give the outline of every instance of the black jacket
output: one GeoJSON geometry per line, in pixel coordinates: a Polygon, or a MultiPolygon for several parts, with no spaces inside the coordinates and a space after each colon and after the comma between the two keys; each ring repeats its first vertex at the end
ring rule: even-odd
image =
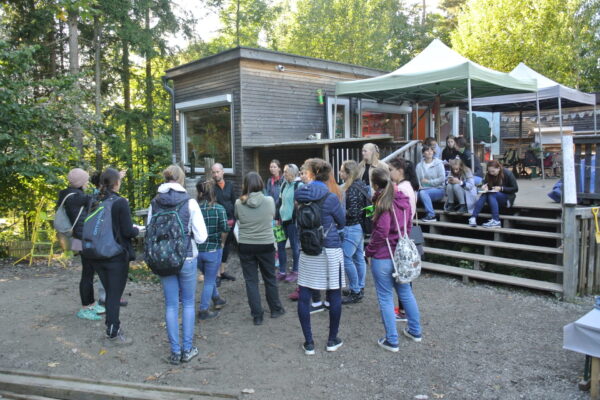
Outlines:
{"type": "Polygon", "coordinates": [[[112,209],[112,216],[113,231],[116,241],[124,248],[128,255],[130,261],[135,260],[135,251],[132,244],[132,239],[136,237],[139,233],[138,228],[133,227],[132,219],[128,200],[116,193],[111,194],[118,197],[114,202],[112,209]]]}
{"type": "MultiPolygon", "coordinates": [[[[442,156],[441,157],[442,161],[449,161],[455,159],[459,154],[458,149],[446,147],[442,152],[442,156]]],[[[470,163],[467,167],[471,168],[470,163]]]]}
{"type": "Polygon", "coordinates": [[[87,215],[88,208],[90,203],[91,197],[85,194],[82,189],[69,188],[59,191],[58,199],[56,205],[57,210],[63,200],[68,194],[73,193],[73,195],[69,196],[64,203],[64,207],[71,224],[78,220],[73,229],[73,237],[81,240],[83,231],[83,222],[87,215]],[[79,219],[76,219],[81,209],[82,210],[79,219]]]}
{"type": "Polygon", "coordinates": [[[234,193],[233,185],[230,182],[226,181],[223,189],[220,188],[218,184],[215,183],[215,193],[217,201],[220,204],[225,208],[227,215],[228,220],[235,219],[234,214],[236,197],[234,193]]]}
{"type": "Polygon", "coordinates": [[[362,209],[370,204],[370,200],[364,195],[369,193],[369,187],[361,180],[355,180],[345,193],[346,219],[346,226],[354,225],[360,223],[364,212],[362,209]]]}
{"type": "MultiPolygon", "coordinates": [[[[514,204],[515,198],[518,191],[518,186],[517,181],[513,173],[507,168],[503,168],[504,179],[500,186],[502,187],[501,192],[506,194],[509,198],[511,205],[514,204]]],[[[488,183],[485,179],[482,183],[486,184],[488,183]]]]}

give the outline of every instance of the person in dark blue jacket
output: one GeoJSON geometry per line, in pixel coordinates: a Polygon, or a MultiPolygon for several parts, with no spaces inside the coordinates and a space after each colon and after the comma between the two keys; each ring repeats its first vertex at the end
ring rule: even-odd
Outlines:
{"type": "MultiPolygon", "coordinates": [[[[303,347],[305,354],[313,355],[315,350],[310,321],[310,313],[311,299],[313,292],[320,290],[326,290],[328,300],[330,304],[330,314],[329,335],[326,349],[331,352],[337,350],[344,342],[337,336],[341,314],[341,288],[345,285],[344,262],[341,239],[338,231],[343,229],[345,225],[345,211],[337,196],[331,192],[326,184],[332,172],[332,166],[324,160],[316,158],[305,160],[303,167],[307,184],[299,188],[295,194],[295,200],[300,204],[322,200],[321,209],[321,222],[324,235],[322,252],[318,255],[309,255],[302,249],[300,256],[298,282],[299,288],[298,313],[305,340],[303,347]]],[[[303,226],[299,226],[302,238],[303,226]]]]}

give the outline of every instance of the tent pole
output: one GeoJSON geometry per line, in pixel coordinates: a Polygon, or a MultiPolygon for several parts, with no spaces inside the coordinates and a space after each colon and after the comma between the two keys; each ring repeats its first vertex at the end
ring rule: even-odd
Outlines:
{"type": "Polygon", "coordinates": [[[337,95],[336,93],[334,100],[334,109],[332,119],[333,117],[333,128],[332,137],[329,139],[335,139],[336,137],[336,131],[337,113],[337,95]]]}
{"type": "Polygon", "coordinates": [[[468,96],[469,118],[469,134],[470,138],[471,158],[471,170],[473,174],[474,172],[475,157],[474,150],[474,144],[473,127],[472,104],[471,81],[468,77],[468,96]]]}
{"type": "Polygon", "coordinates": [[[537,122],[538,132],[540,140],[541,158],[542,179],[545,180],[544,159],[543,143],[543,139],[541,131],[540,118],[539,96],[539,94],[536,90],[536,104],[537,118],[537,122]]]}
{"type": "Polygon", "coordinates": [[[419,140],[419,121],[420,123],[419,114],[419,104],[417,101],[416,106],[416,140],[419,140]]]}
{"type": "MultiPolygon", "coordinates": [[[[593,118],[594,126],[594,133],[596,136],[597,132],[597,127],[596,110],[596,105],[595,103],[594,106],[593,110],[594,114],[594,120],[593,118]]],[[[596,101],[594,102],[596,103],[596,101]]]]}
{"type": "Polygon", "coordinates": [[[362,137],[362,122],[363,124],[362,117],[362,99],[358,99],[358,116],[359,120],[358,127],[357,137],[362,137]]]}
{"type": "Polygon", "coordinates": [[[558,103],[559,121],[560,131],[561,139],[562,141],[563,131],[563,126],[562,111],[562,107],[561,102],[562,104],[560,93],[559,94],[558,99],[558,103]]]}

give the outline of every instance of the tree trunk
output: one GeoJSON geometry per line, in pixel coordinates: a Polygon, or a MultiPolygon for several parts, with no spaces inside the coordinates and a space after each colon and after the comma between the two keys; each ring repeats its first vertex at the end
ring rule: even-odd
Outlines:
{"type": "Polygon", "coordinates": [[[102,140],[99,129],[102,124],[101,104],[101,29],[99,17],[96,15],[94,18],[94,41],[95,63],[95,115],[97,128],[95,135],[95,167],[97,171],[101,171],[103,167],[102,140]]]}
{"type": "Polygon", "coordinates": [[[131,130],[131,102],[130,73],[129,44],[127,39],[123,39],[122,43],[123,47],[122,58],[122,71],[121,73],[123,85],[124,111],[125,124],[124,129],[126,152],[127,178],[126,186],[127,190],[127,195],[132,209],[135,209],[135,203],[133,179],[133,151],[131,130]]]}
{"type": "MultiPolygon", "coordinates": [[[[78,39],[78,13],[72,9],[68,14],[69,46],[69,73],[72,75],[79,75],[79,62],[78,39]]],[[[80,164],[83,162],[83,131],[80,124],[77,119],[81,116],[81,110],[79,104],[73,104],[73,111],[75,116],[75,120],[72,127],[73,140],[78,156],[80,164]]],[[[76,91],[79,87],[78,77],[73,84],[76,91]]]]}
{"type": "MultiPolygon", "coordinates": [[[[145,70],[146,75],[145,79],[146,87],[146,113],[147,143],[148,154],[147,161],[148,171],[151,172],[151,169],[154,168],[153,143],[153,123],[154,115],[153,92],[154,89],[152,73],[152,50],[148,49],[146,56],[146,72],[145,70]]],[[[148,7],[146,14],[145,27],[148,33],[150,31],[150,8],[148,7]]],[[[148,179],[148,192],[150,193],[154,192],[154,183],[152,179],[148,179]]]]}
{"type": "Polygon", "coordinates": [[[426,0],[422,0],[422,19],[421,24],[423,25],[425,24],[426,14],[426,0]]]}

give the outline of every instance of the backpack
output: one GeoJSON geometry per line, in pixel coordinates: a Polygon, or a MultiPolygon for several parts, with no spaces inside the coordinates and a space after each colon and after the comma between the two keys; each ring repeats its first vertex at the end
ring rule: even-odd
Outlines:
{"type": "Polygon", "coordinates": [[[99,203],[98,207],[90,214],[85,218],[83,227],[82,242],[82,255],[86,258],[97,260],[109,259],[123,252],[124,248],[116,241],[113,230],[112,217],[112,208],[118,197],[112,195],[99,203]]]}
{"type": "Polygon", "coordinates": [[[159,207],[156,201],[152,202],[153,213],[150,221],[147,225],[144,242],[144,258],[146,263],[152,272],[160,276],[165,276],[174,275],[179,273],[184,263],[187,256],[189,239],[191,241],[191,233],[187,241],[183,223],[178,213],[184,205],[188,203],[189,198],[171,207],[159,207]]]}
{"type": "Polygon", "coordinates": [[[356,185],[361,194],[364,196],[366,205],[362,210],[363,210],[360,220],[360,224],[364,235],[370,235],[372,232],[372,219],[369,217],[367,217],[367,211],[365,208],[373,204],[368,192],[362,187],[360,185],[356,185]]]}
{"type": "Polygon", "coordinates": [[[63,199],[55,214],[53,225],[55,230],[65,236],[70,237],[72,236],[73,230],[81,215],[84,207],[82,206],[75,220],[72,224],[66,212],[64,205],[67,198],[75,194],[76,193],[68,193],[63,199]]]}
{"type": "Polygon", "coordinates": [[[322,253],[323,241],[325,236],[322,224],[322,206],[327,196],[326,194],[320,200],[305,202],[298,202],[298,207],[296,216],[296,220],[299,228],[299,240],[302,251],[308,255],[316,256],[322,253]]]}
{"type": "MultiPolygon", "coordinates": [[[[404,232],[400,237],[393,253],[391,247],[389,240],[386,237],[386,242],[391,256],[394,269],[392,276],[397,283],[410,283],[420,275],[421,269],[421,258],[416,245],[409,237],[406,233],[407,229],[407,218],[406,211],[405,209],[404,232]]],[[[393,204],[392,206],[392,211],[400,234],[400,229],[393,204]]]]}

